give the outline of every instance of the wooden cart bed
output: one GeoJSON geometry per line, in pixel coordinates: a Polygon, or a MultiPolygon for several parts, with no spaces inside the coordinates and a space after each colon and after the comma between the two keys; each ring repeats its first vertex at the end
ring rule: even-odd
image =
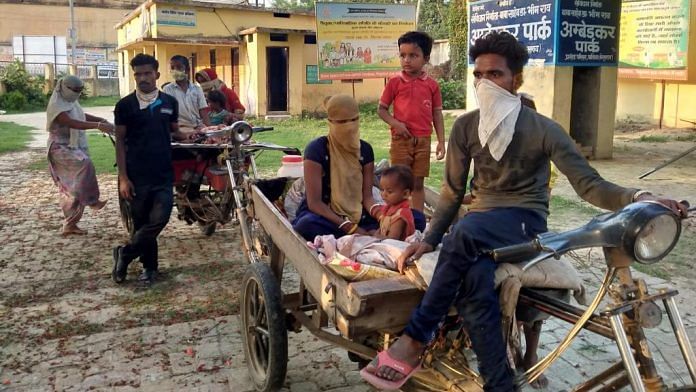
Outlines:
{"type": "Polygon", "coordinates": [[[423,294],[407,277],[402,276],[357,282],[348,282],[327,267],[321,264],[315,251],[308,246],[306,240],[294,231],[289,221],[266,196],[257,185],[250,185],[253,204],[253,215],[283,254],[286,260],[290,260],[300,275],[304,285],[344,336],[349,338],[377,331],[394,331],[402,329],[407,323],[412,311],[419,302],[423,294]]]}

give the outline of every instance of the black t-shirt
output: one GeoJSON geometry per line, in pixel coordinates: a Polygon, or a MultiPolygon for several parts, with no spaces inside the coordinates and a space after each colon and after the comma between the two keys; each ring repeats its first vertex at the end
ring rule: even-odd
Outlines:
{"type": "Polygon", "coordinates": [[[125,126],[127,131],[125,139],[127,175],[134,185],[171,185],[174,179],[171,154],[171,124],[178,122],[178,104],[175,98],[160,91],[158,98],[148,107],[141,110],[135,92],[123,98],[115,105],[115,126],[125,126]]]}

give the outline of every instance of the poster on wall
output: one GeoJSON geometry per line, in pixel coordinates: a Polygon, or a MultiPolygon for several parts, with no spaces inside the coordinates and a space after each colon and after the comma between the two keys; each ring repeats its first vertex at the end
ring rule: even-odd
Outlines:
{"type": "Polygon", "coordinates": [[[621,19],[621,27],[619,65],[619,76],[625,78],[675,80],[688,80],[688,74],[687,66],[690,5],[690,0],[639,0],[637,1],[624,1],[621,19]]]}
{"type": "Polygon", "coordinates": [[[400,70],[400,62],[397,41],[400,35],[416,28],[416,10],[415,5],[345,3],[323,3],[317,2],[316,7],[318,62],[318,79],[325,80],[378,78],[391,76],[400,70]]]}
{"type": "Polygon", "coordinates": [[[514,36],[527,47],[530,57],[530,64],[552,64],[555,59],[554,42],[555,17],[554,0],[485,0],[469,3],[469,41],[471,45],[478,39],[493,31],[506,31],[514,36]]]}
{"type": "Polygon", "coordinates": [[[192,9],[161,8],[159,5],[157,8],[157,17],[156,21],[158,25],[166,25],[182,27],[196,27],[196,11],[192,9]]]}
{"type": "Polygon", "coordinates": [[[619,56],[619,20],[621,12],[621,2],[616,0],[559,0],[559,15],[560,13],[557,47],[557,65],[602,66],[617,66],[619,56]]]}

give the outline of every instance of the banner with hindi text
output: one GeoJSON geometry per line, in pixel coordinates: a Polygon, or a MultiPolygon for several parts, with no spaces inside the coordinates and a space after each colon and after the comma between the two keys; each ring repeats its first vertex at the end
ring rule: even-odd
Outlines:
{"type": "Polygon", "coordinates": [[[469,40],[471,46],[478,39],[493,31],[506,31],[516,37],[519,41],[527,46],[530,56],[530,63],[553,64],[555,60],[555,36],[554,32],[555,26],[555,13],[554,0],[488,0],[469,3],[469,40]]]}
{"type": "Polygon", "coordinates": [[[688,41],[690,26],[690,0],[639,0],[637,1],[624,1],[621,22],[619,69],[619,76],[625,78],[676,80],[688,80],[688,41]]]}
{"type": "Polygon", "coordinates": [[[324,3],[316,2],[316,12],[318,59],[318,74],[320,80],[378,78],[391,76],[401,69],[397,41],[402,34],[416,29],[416,5],[345,3],[324,3]]]}

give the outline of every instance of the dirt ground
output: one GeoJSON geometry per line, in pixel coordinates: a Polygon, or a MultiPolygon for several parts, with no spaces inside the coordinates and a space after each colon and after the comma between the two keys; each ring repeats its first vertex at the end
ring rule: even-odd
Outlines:
{"type": "MultiPolygon", "coordinates": [[[[642,174],[652,169],[696,145],[696,131],[689,129],[659,129],[650,128],[641,130],[628,129],[615,132],[613,160],[594,160],[590,163],[606,179],[625,186],[648,190],[657,195],[668,196],[675,199],[691,201],[692,206],[696,205],[696,151],[691,153],[643,179],[637,178],[642,174]]],[[[673,252],[664,260],[658,264],[646,267],[638,266],[639,269],[662,278],[675,281],[684,280],[691,285],[696,277],[696,272],[693,268],[694,253],[696,255],[696,218],[691,218],[683,221],[683,230],[680,242],[673,252]]],[[[554,209],[549,220],[550,227],[555,230],[572,228],[584,223],[594,213],[590,204],[581,202],[584,208],[554,209]]],[[[580,199],[562,174],[552,194],[574,202],[580,199]]]]}
{"type": "MultiPolygon", "coordinates": [[[[241,346],[237,308],[239,288],[245,264],[235,226],[221,228],[212,241],[173,216],[161,239],[161,265],[166,274],[163,282],[146,291],[133,281],[139,271],[135,265],[130,269],[129,283],[119,287],[110,282],[111,247],[127,239],[118,219],[114,175],[99,176],[101,191],[111,199],[105,209],[95,214],[88,210],[82,224],[90,233],[83,237],[62,238],[59,234],[61,215],[56,202],[56,191],[47,172],[26,170],[30,163],[42,157],[42,150],[0,156],[0,368],[0,391],[87,390],[121,391],[144,390],[251,391],[241,346]]],[[[638,175],[696,144],[693,130],[646,131],[616,132],[614,160],[591,162],[605,178],[626,185],[696,202],[696,152],[641,181],[638,175]],[[668,135],[666,142],[649,142],[656,137],[668,135]]],[[[285,391],[368,391],[344,351],[305,334],[291,334],[289,370],[285,391]]],[[[696,306],[691,299],[696,293],[693,257],[696,252],[694,219],[686,221],[681,243],[669,258],[656,266],[640,270],[658,277],[645,276],[651,284],[671,283],[683,293],[678,299],[693,343],[696,333],[696,306]]],[[[551,372],[551,391],[565,390],[583,375],[594,373],[596,364],[616,354],[615,344],[583,336],[551,372]]],[[[598,212],[580,203],[568,183],[561,177],[553,194],[561,197],[551,215],[550,228],[563,231],[581,225],[598,212]]],[[[542,339],[541,352],[545,353],[562,338],[567,328],[549,321],[542,339]]],[[[652,344],[663,348],[668,364],[679,352],[666,338],[662,325],[652,344]]],[[[592,264],[581,272],[590,286],[601,268],[595,253],[592,264]]],[[[684,380],[684,369],[679,369],[668,380],[684,380]]]]}

